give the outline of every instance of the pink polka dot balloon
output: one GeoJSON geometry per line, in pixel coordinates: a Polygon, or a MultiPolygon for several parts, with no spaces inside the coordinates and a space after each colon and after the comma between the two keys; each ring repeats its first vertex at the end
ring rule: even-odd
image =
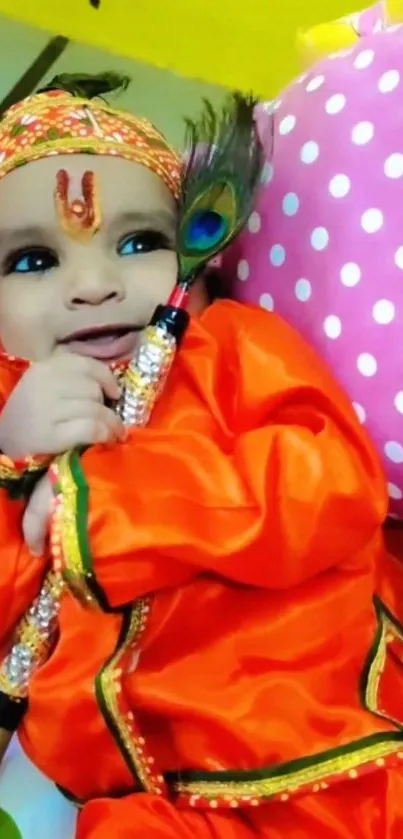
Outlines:
{"type": "Polygon", "coordinates": [[[224,257],[223,268],[237,276],[235,297],[278,312],[296,327],[325,359],[350,396],[360,421],[365,424],[377,445],[387,471],[392,513],[403,518],[403,26],[361,38],[352,50],[324,60],[288,87],[276,102],[258,108],[258,125],[267,153],[259,198],[246,230],[224,257]]]}

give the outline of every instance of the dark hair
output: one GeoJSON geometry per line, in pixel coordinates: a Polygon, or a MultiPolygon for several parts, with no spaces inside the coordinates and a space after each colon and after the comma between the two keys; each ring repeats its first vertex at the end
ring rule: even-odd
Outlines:
{"type": "Polygon", "coordinates": [[[230,284],[217,268],[207,268],[204,273],[204,281],[209,303],[211,303],[218,299],[227,299],[232,297],[231,293],[230,284]]]}
{"type": "Polygon", "coordinates": [[[110,71],[94,75],[81,73],[75,74],[70,74],[66,73],[55,76],[49,83],[39,89],[36,93],[41,93],[59,90],[69,93],[76,96],[88,99],[97,98],[101,98],[110,93],[115,93],[123,91],[127,89],[130,83],[130,77],[110,71]]]}

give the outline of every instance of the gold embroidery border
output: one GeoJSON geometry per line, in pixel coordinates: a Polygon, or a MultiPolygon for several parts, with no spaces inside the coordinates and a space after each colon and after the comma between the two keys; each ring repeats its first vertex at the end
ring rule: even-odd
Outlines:
{"type": "Polygon", "coordinates": [[[362,703],[369,712],[387,721],[397,730],[373,735],[344,747],[280,766],[277,770],[262,770],[256,773],[224,772],[222,781],[217,773],[212,773],[210,781],[204,772],[183,773],[187,778],[177,778],[171,773],[171,782],[176,793],[181,798],[188,799],[191,806],[203,806],[203,800],[209,806],[231,806],[238,806],[241,801],[257,806],[260,801],[278,797],[283,801],[306,788],[316,792],[343,778],[352,780],[367,772],[385,766],[388,759],[403,761],[403,727],[398,721],[386,715],[378,706],[379,685],[386,662],[388,635],[403,641],[403,630],[388,612],[379,599],[375,598],[374,603],[377,621],[377,627],[374,642],[368,656],[362,678],[362,703]],[[242,778],[243,774],[250,777],[242,778]]]}
{"type": "MultiPolygon", "coordinates": [[[[168,773],[168,785],[180,799],[185,799],[192,806],[238,806],[242,803],[254,806],[262,801],[277,797],[284,801],[304,789],[316,792],[339,780],[355,779],[366,772],[385,766],[388,759],[403,761],[403,731],[398,722],[384,715],[377,705],[379,684],[385,666],[387,637],[389,632],[403,641],[403,632],[379,602],[375,601],[378,625],[374,643],[368,657],[363,679],[363,703],[369,712],[385,719],[401,730],[376,734],[342,748],[280,766],[277,771],[263,770],[252,779],[250,772],[225,772],[222,781],[217,777],[221,773],[213,773],[210,780],[207,773],[183,773],[182,778],[176,778],[175,773],[168,773]]],[[[148,600],[139,600],[129,614],[128,622],[116,651],[97,676],[96,689],[99,706],[109,728],[134,776],[148,792],[161,795],[164,789],[164,779],[152,773],[153,758],[147,756],[145,740],[137,733],[133,712],[122,709],[122,678],[125,658],[136,646],[145,627],[149,606],[148,600]]],[[[77,584],[93,598],[86,585],[84,563],[80,548],[77,526],[77,485],[72,472],[69,454],[58,459],[58,473],[63,504],[63,551],[65,559],[70,558],[68,569],[77,584]]]]}
{"type": "Polygon", "coordinates": [[[133,712],[122,707],[124,701],[123,697],[122,678],[125,667],[125,659],[130,654],[135,654],[141,637],[145,629],[150,609],[150,602],[144,598],[137,601],[133,609],[128,612],[122,628],[122,633],[115,652],[96,677],[96,693],[99,706],[107,725],[115,739],[131,772],[140,783],[142,788],[151,794],[162,795],[165,788],[164,778],[153,773],[152,767],[156,761],[148,754],[145,740],[138,732],[133,712]]]}
{"type": "MultiPolygon", "coordinates": [[[[155,761],[147,752],[145,741],[137,730],[134,714],[128,709],[123,708],[124,703],[122,680],[125,665],[124,659],[135,652],[146,626],[151,604],[147,599],[138,600],[132,609],[126,609],[123,618],[122,632],[115,652],[105,664],[95,679],[95,688],[98,704],[108,727],[135,778],[139,780],[143,788],[157,795],[162,795],[165,785],[163,777],[151,771],[155,761]]],[[[92,570],[89,545],[84,542],[87,507],[87,489],[81,470],[79,455],[76,451],[59,456],[55,465],[57,510],[54,521],[57,531],[52,546],[55,553],[56,543],[60,540],[65,579],[73,594],[84,600],[86,605],[98,603],[90,587],[97,585],[92,570]]]]}
{"type": "MultiPolygon", "coordinates": [[[[258,770],[254,772],[231,771],[220,773],[211,773],[195,772],[167,772],[165,778],[168,789],[179,806],[203,809],[256,807],[271,799],[285,802],[297,794],[306,793],[318,793],[341,781],[352,781],[373,771],[390,766],[403,765],[403,730],[375,734],[346,746],[306,758],[283,764],[276,768],[258,770]],[[218,779],[219,774],[226,777],[222,780],[218,779]]],[[[368,658],[363,677],[368,694],[376,699],[377,693],[373,694],[374,685],[378,684],[385,658],[381,651],[383,634],[382,617],[386,619],[385,626],[391,622],[400,639],[403,632],[387,612],[380,601],[375,601],[378,620],[378,626],[374,644],[368,658]]],[[[121,655],[130,647],[130,628],[124,650],[121,644],[108,666],[115,670],[115,690],[121,676],[118,670],[121,655]]],[[[118,699],[113,709],[118,719],[120,713],[118,699]]],[[[378,713],[376,704],[371,712],[378,713]]]]}
{"type": "Polygon", "coordinates": [[[192,798],[191,806],[200,805],[199,799],[209,802],[223,802],[232,807],[234,801],[253,804],[280,796],[285,800],[313,784],[312,792],[318,792],[337,780],[354,780],[365,772],[385,766],[387,757],[395,756],[403,763],[403,738],[397,742],[384,741],[359,748],[354,752],[348,752],[324,760],[319,763],[307,765],[294,771],[286,771],[286,765],[281,766],[282,774],[275,776],[242,781],[237,779],[225,781],[205,780],[178,781],[173,784],[174,790],[181,797],[192,798]]]}
{"type": "Polygon", "coordinates": [[[69,452],[57,457],[54,466],[57,481],[56,490],[56,509],[52,525],[52,549],[54,564],[57,569],[61,563],[63,577],[66,583],[76,598],[86,606],[98,607],[98,603],[87,583],[87,579],[90,575],[85,567],[78,525],[79,503],[83,503],[84,499],[79,499],[79,489],[72,468],[72,457],[76,454],[69,452]]]}
{"type": "Polygon", "coordinates": [[[403,629],[387,609],[379,598],[375,598],[375,606],[378,623],[378,629],[374,644],[367,663],[367,667],[363,679],[363,705],[371,712],[380,718],[392,723],[403,731],[402,721],[390,716],[379,707],[379,689],[387,658],[387,650],[389,642],[397,640],[403,643],[403,629]]]}

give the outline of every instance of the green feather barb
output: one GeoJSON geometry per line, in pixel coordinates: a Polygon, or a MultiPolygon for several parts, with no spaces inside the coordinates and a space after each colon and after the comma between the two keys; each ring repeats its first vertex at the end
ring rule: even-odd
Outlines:
{"type": "Polygon", "coordinates": [[[228,97],[221,112],[217,114],[208,101],[204,102],[203,112],[197,121],[187,121],[186,163],[184,167],[183,182],[179,206],[178,249],[179,273],[179,283],[183,283],[195,276],[201,267],[226,247],[244,226],[252,210],[263,164],[263,152],[256,130],[254,118],[255,99],[235,93],[228,97]]]}
{"type": "Polygon", "coordinates": [[[90,99],[104,96],[111,93],[117,93],[126,90],[131,82],[130,77],[111,71],[93,75],[81,73],[75,74],[61,74],[56,76],[46,85],[39,90],[38,93],[60,90],[69,93],[74,96],[90,99]]]}

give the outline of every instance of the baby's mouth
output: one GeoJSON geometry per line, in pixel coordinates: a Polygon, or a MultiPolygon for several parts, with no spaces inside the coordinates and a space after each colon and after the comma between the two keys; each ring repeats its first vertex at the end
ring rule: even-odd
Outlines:
{"type": "Polygon", "coordinates": [[[141,328],[122,324],[91,328],[78,331],[66,337],[59,343],[70,352],[108,362],[126,360],[132,356],[136,346],[141,328]]]}

